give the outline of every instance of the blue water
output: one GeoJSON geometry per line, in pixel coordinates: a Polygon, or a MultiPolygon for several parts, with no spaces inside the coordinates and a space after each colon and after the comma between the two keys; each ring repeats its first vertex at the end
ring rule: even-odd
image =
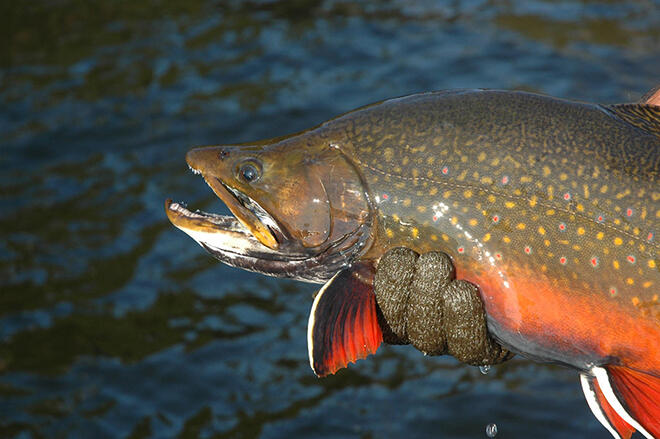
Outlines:
{"type": "Polygon", "coordinates": [[[64,0],[2,3],[0,79],[0,437],[33,438],[262,437],[339,437],[484,438],[487,424],[497,423],[499,438],[540,438],[609,437],[586,408],[575,371],[517,359],[492,369],[486,376],[447,357],[425,357],[411,347],[385,347],[368,359],[325,379],[314,378],[307,361],[305,328],[315,286],[267,278],[219,265],[165,219],[163,199],[186,200],[193,208],[227,212],[200,178],[189,173],[183,157],[190,146],[247,141],[299,131],[350,109],[385,98],[426,90],[465,87],[519,89],[596,102],[633,102],[660,80],[660,1],[611,2],[607,1],[408,1],[358,2],[319,0],[265,1],[184,0],[87,2],[64,0]]]}

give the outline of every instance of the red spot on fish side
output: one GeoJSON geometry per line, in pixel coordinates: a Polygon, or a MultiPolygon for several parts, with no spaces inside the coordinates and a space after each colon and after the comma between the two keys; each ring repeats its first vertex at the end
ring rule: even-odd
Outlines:
{"type": "Polygon", "coordinates": [[[615,287],[611,287],[609,292],[610,292],[611,297],[612,296],[616,296],[617,294],[617,289],[615,287]]]}
{"type": "Polygon", "coordinates": [[[434,215],[433,218],[433,220],[434,222],[438,220],[438,217],[434,215]]]}
{"type": "Polygon", "coordinates": [[[561,231],[565,231],[566,227],[566,224],[562,222],[562,223],[559,224],[559,230],[561,231]]]}
{"type": "Polygon", "coordinates": [[[571,199],[571,194],[567,192],[563,196],[564,200],[568,200],[567,201],[571,199]]]}
{"type": "Polygon", "coordinates": [[[459,247],[457,250],[458,252],[462,254],[462,252],[463,254],[465,250],[464,247],[459,247]]]}
{"type": "Polygon", "coordinates": [[[492,218],[492,220],[494,223],[498,223],[500,219],[498,215],[494,215],[492,218]]]}
{"type": "Polygon", "coordinates": [[[590,262],[593,267],[597,267],[599,263],[599,259],[596,257],[592,257],[590,262]]]}
{"type": "Polygon", "coordinates": [[[650,232],[647,236],[647,241],[651,242],[654,238],[654,233],[650,232]]]}
{"type": "Polygon", "coordinates": [[[505,175],[505,176],[502,177],[501,181],[503,185],[504,185],[508,184],[509,180],[509,177],[505,175]]]}
{"type": "Polygon", "coordinates": [[[565,265],[567,262],[567,258],[565,257],[560,257],[559,262],[561,263],[559,264],[565,265]]]}
{"type": "Polygon", "coordinates": [[[631,255],[629,255],[628,254],[627,259],[631,264],[633,264],[637,261],[636,260],[635,256],[631,255]]]}
{"type": "Polygon", "coordinates": [[[502,258],[502,257],[501,253],[496,253],[495,256],[496,259],[501,260],[502,258]]]}
{"type": "Polygon", "coordinates": [[[527,254],[531,254],[532,251],[530,247],[528,246],[527,245],[524,249],[525,253],[527,254]]]}
{"type": "Polygon", "coordinates": [[[628,208],[626,212],[626,214],[629,218],[630,217],[633,215],[633,210],[630,208],[628,208]]]}
{"type": "Polygon", "coordinates": [[[601,215],[600,214],[597,218],[597,222],[602,223],[604,221],[604,217],[601,215]]]}
{"type": "Polygon", "coordinates": [[[447,175],[449,173],[449,169],[446,165],[445,167],[443,167],[441,171],[443,173],[441,174],[447,175]]]}
{"type": "Polygon", "coordinates": [[[389,198],[388,194],[383,194],[382,198],[385,200],[387,200],[389,198]]]}

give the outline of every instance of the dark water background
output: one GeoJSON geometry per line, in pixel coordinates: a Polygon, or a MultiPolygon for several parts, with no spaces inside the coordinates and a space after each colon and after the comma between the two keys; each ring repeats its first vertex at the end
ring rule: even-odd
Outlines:
{"type": "Polygon", "coordinates": [[[162,210],[165,197],[188,201],[193,208],[227,212],[199,177],[190,174],[183,159],[189,146],[246,141],[298,131],[355,107],[389,97],[427,90],[463,87],[520,89],[597,102],[632,101],[660,81],[660,3],[599,1],[385,1],[376,3],[321,0],[266,1],[122,0],[93,2],[77,0],[27,1],[0,1],[0,437],[32,438],[261,437],[334,437],[483,438],[486,424],[496,422],[502,438],[609,437],[584,404],[576,372],[517,359],[484,375],[449,358],[428,358],[409,347],[383,348],[374,356],[326,379],[315,379],[308,365],[305,330],[315,286],[254,275],[214,263],[192,240],[169,225],[162,210]]]}

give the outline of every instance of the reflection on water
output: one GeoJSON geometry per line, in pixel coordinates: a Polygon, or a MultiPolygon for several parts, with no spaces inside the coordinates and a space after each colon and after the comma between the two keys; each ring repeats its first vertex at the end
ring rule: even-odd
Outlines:
{"type": "Polygon", "coordinates": [[[303,129],[354,107],[389,97],[424,90],[463,87],[519,88],[579,99],[612,102],[634,100],[660,80],[660,9],[655,2],[424,2],[390,1],[377,3],[321,0],[267,1],[232,1],[88,2],[65,0],[57,2],[4,2],[4,46],[0,54],[0,236],[0,437],[400,437],[483,437],[485,425],[495,422],[508,437],[607,437],[589,413],[572,371],[515,360],[482,376],[476,368],[463,367],[447,358],[427,358],[410,348],[385,348],[373,357],[324,380],[315,379],[307,363],[305,329],[314,286],[266,278],[217,265],[189,239],[166,223],[162,205],[166,196],[190,201],[193,207],[226,212],[205,185],[187,171],[183,158],[188,146],[271,137],[303,129]]]}

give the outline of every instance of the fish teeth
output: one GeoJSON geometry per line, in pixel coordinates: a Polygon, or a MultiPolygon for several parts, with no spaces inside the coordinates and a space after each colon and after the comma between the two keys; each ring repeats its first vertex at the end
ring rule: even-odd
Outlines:
{"type": "Polygon", "coordinates": [[[191,170],[193,174],[197,175],[201,175],[201,171],[198,170],[190,166],[188,166],[190,170],[191,170]]]}

